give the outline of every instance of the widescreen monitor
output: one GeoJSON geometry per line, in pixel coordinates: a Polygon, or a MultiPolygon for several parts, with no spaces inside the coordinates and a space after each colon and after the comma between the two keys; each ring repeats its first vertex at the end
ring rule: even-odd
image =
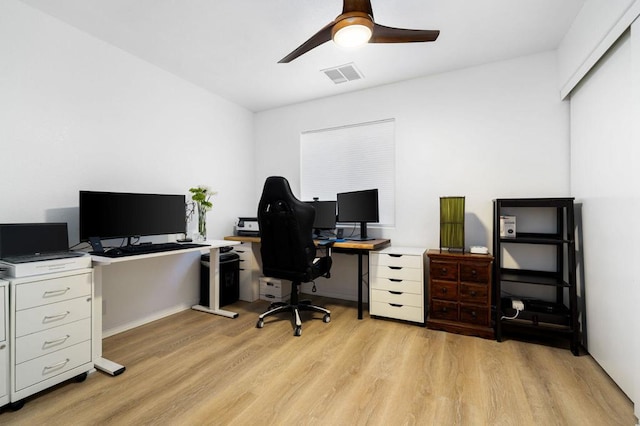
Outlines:
{"type": "Polygon", "coordinates": [[[379,222],[378,188],[366,190],[338,193],[337,196],[337,207],[338,211],[337,222],[341,223],[350,222],[360,223],[360,237],[349,237],[349,239],[360,240],[366,240],[373,239],[367,236],[367,223],[375,223],[379,222]]]}
{"type": "Polygon", "coordinates": [[[92,237],[97,237],[101,239],[122,238],[128,238],[130,243],[132,237],[186,233],[185,195],[152,194],[87,191],[79,191],[79,203],[80,241],[87,241],[92,237]]]}

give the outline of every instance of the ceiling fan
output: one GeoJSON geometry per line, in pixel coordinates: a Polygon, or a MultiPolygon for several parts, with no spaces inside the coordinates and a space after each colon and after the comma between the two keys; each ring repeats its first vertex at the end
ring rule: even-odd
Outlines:
{"type": "Polygon", "coordinates": [[[344,0],[342,14],[338,16],[334,20],[289,54],[279,61],[279,63],[288,63],[305,53],[332,39],[339,45],[347,47],[354,47],[368,42],[373,43],[402,43],[435,41],[439,34],[439,30],[420,30],[393,28],[377,24],[374,19],[370,0],[344,0]]]}

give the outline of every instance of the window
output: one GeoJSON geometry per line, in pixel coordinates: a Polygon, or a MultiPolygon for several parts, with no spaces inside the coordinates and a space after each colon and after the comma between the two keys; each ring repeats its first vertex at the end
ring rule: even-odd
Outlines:
{"type": "Polygon", "coordinates": [[[389,119],[334,128],[302,132],[300,142],[300,168],[301,196],[303,200],[312,200],[314,196],[322,200],[336,200],[336,193],[378,188],[379,194],[380,224],[390,226],[395,225],[395,119],[389,119]]]}

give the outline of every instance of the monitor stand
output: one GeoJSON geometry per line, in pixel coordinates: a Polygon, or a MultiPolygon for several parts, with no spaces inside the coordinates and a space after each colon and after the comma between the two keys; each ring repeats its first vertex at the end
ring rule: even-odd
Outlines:
{"type": "Polygon", "coordinates": [[[350,241],[368,241],[373,240],[376,238],[370,237],[366,237],[356,236],[352,236],[354,237],[349,237],[345,238],[345,240],[350,241]]]}
{"type": "Polygon", "coordinates": [[[346,238],[344,239],[351,241],[366,241],[373,240],[376,238],[370,237],[368,237],[367,232],[367,223],[365,222],[361,222],[360,225],[360,235],[346,238]]]}

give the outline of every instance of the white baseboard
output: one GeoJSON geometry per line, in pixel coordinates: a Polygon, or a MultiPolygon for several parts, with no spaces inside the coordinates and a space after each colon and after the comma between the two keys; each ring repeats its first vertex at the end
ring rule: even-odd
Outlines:
{"type": "Polygon", "coordinates": [[[120,325],[111,329],[103,330],[102,337],[104,338],[112,336],[123,332],[160,319],[183,311],[191,308],[191,304],[179,305],[161,311],[155,312],[151,315],[147,316],[125,324],[120,325]]]}

